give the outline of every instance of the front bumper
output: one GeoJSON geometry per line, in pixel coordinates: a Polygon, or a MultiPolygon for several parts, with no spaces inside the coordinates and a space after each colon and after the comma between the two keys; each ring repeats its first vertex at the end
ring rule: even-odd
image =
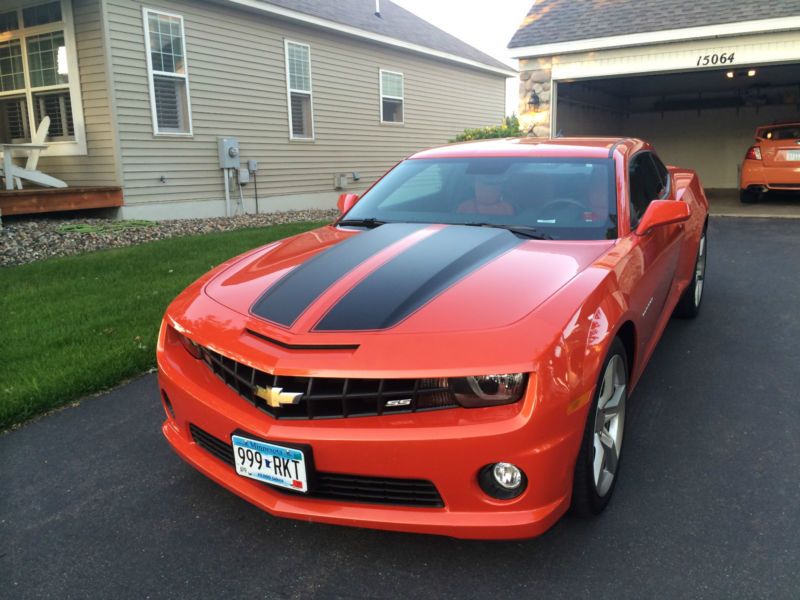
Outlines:
{"type": "Polygon", "coordinates": [[[535,537],[550,528],[566,510],[570,500],[572,471],[583,427],[567,435],[552,433],[557,427],[543,428],[540,416],[546,421],[548,408],[536,400],[537,385],[530,385],[525,399],[514,405],[483,409],[450,409],[421,413],[324,420],[283,421],[259,411],[213,375],[206,365],[190,357],[181,347],[159,351],[159,383],[173,410],[161,428],[168,441],[184,460],[227,489],[276,516],[343,525],[481,539],[506,539],[535,537]],[[259,438],[277,442],[310,444],[317,471],[371,477],[425,480],[433,482],[445,505],[440,508],[378,504],[288,495],[260,482],[237,475],[231,466],[194,442],[189,428],[192,424],[229,445],[232,431],[243,430],[259,438]],[[484,465],[500,461],[513,462],[525,471],[530,484],[517,499],[505,501],[490,498],[478,485],[477,474],[484,465]]]}

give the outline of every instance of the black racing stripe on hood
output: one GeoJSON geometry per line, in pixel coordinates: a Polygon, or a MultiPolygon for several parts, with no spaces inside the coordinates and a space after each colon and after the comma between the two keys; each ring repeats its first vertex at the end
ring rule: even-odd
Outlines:
{"type": "Polygon", "coordinates": [[[314,256],[291,271],[274,284],[260,297],[251,310],[253,315],[287,327],[291,326],[307,307],[334,283],[371,256],[412,233],[427,226],[426,224],[386,224],[350,238],[314,256]]]}
{"type": "Polygon", "coordinates": [[[520,239],[506,230],[463,226],[448,226],[405,251],[377,269],[357,285],[335,305],[320,321],[314,329],[318,331],[377,330],[392,327],[455,283],[496,257],[521,243],[520,239]]]}

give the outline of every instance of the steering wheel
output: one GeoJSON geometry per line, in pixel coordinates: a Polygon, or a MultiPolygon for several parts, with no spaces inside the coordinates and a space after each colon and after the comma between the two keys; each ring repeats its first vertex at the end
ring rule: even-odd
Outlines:
{"type": "Polygon", "coordinates": [[[550,214],[562,212],[557,209],[554,211],[554,207],[562,206],[563,207],[570,211],[575,211],[576,220],[580,220],[587,209],[582,203],[568,198],[561,198],[552,200],[543,205],[539,211],[538,217],[543,218],[550,210],[550,214]]]}

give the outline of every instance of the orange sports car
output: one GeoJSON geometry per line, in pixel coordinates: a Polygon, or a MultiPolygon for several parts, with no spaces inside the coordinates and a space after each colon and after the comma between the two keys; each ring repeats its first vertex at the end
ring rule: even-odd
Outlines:
{"type": "Polygon", "coordinates": [[[558,139],[493,140],[425,150],[399,163],[361,196],[340,197],[341,216],[336,223],[252,250],[217,267],[185,290],[167,309],[158,341],[159,380],[166,417],[162,431],[179,456],[216,482],[273,515],[327,523],[470,538],[526,538],[545,532],[571,507],[577,514],[596,515],[608,504],[620,472],[627,402],[672,314],[695,317],[703,297],[706,256],[707,199],[694,171],[665,166],[647,143],[633,139],[558,139]]]}
{"type": "Polygon", "coordinates": [[[769,191],[789,191],[800,192],[800,123],[784,123],[759,127],[755,133],[756,144],[748,149],[742,165],[740,183],[740,198],[742,203],[755,203],[769,191]]]}

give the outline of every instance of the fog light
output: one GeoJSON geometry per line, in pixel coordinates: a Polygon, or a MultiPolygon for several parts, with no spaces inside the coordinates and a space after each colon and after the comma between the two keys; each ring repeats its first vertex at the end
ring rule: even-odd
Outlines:
{"type": "Polygon", "coordinates": [[[527,479],[523,471],[513,464],[505,462],[500,462],[484,466],[479,473],[478,478],[481,489],[491,497],[499,499],[511,499],[521,495],[527,486],[527,479]]]}
{"type": "Polygon", "coordinates": [[[522,483],[522,473],[515,465],[508,463],[496,463],[493,468],[493,475],[497,483],[503,488],[511,490],[516,489],[522,483]]]}

